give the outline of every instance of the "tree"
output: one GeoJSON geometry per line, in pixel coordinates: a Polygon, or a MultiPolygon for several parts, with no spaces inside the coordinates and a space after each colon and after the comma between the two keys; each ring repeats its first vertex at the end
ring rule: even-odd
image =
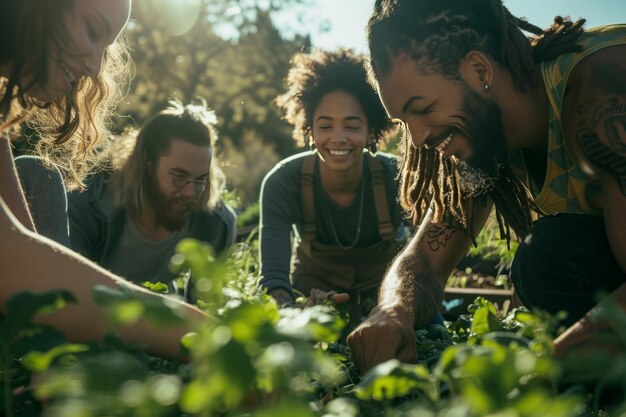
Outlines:
{"type": "MultiPolygon", "coordinates": [[[[215,110],[218,117],[221,140],[229,143],[228,151],[244,154],[254,141],[262,142],[252,148],[266,147],[265,157],[275,159],[270,162],[266,159],[261,166],[271,166],[279,159],[293,153],[299,145],[292,140],[290,127],[280,120],[280,114],[272,100],[283,91],[283,80],[288,70],[291,57],[297,52],[310,50],[310,39],[304,35],[294,35],[293,39],[286,39],[276,27],[271,17],[272,13],[280,8],[308,4],[310,0],[263,1],[259,0],[135,0],[133,7],[133,15],[128,27],[128,36],[136,71],[129,95],[119,114],[130,116],[120,119],[120,128],[133,122],[138,125],[164,107],[169,98],[176,97],[186,103],[201,97],[215,110]],[[230,31],[230,39],[223,34],[230,31]]],[[[246,181],[256,185],[246,187],[251,191],[240,198],[245,201],[257,200],[252,189],[257,191],[262,178],[250,178],[246,171],[246,181]]],[[[243,183],[232,176],[239,174],[235,168],[227,172],[233,183],[243,183]]],[[[237,161],[245,157],[237,155],[237,161]]]]}

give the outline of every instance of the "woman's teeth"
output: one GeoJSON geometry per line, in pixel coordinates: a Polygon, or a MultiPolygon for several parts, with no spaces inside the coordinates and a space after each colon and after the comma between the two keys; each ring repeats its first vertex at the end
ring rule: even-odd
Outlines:
{"type": "Polygon", "coordinates": [[[343,156],[347,155],[350,151],[351,150],[335,150],[329,149],[329,153],[334,156],[343,156]]]}
{"type": "Polygon", "coordinates": [[[439,144],[436,148],[440,153],[443,153],[446,147],[448,146],[452,139],[454,135],[454,133],[451,133],[446,139],[439,144]]]}

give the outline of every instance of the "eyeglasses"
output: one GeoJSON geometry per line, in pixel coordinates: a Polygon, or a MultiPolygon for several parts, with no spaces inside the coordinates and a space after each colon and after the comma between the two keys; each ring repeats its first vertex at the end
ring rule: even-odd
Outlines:
{"type": "Polygon", "coordinates": [[[184,177],[174,175],[170,173],[172,180],[172,184],[177,190],[181,190],[185,188],[189,183],[193,184],[193,187],[196,194],[199,194],[203,192],[206,186],[207,178],[199,179],[188,179],[184,177]]]}

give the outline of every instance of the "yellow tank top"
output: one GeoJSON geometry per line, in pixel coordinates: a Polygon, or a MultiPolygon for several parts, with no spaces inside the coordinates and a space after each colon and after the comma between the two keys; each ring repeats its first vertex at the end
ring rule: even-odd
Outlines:
{"type": "MultiPolygon", "coordinates": [[[[548,214],[560,212],[602,216],[602,207],[600,197],[600,184],[597,178],[588,175],[581,170],[578,164],[567,148],[562,134],[561,117],[561,109],[568,79],[572,70],[581,60],[599,50],[611,46],[626,44],[626,25],[610,25],[589,29],[583,34],[578,42],[583,48],[581,52],[566,54],[560,56],[554,60],[541,63],[541,71],[550,105],[549,116],[549,127],[546,176],[542,188],[533,192],[535,204],[548,214]]],[[[532,191],[529,183],[521,151],[510,154],[514,172],[532,191]]]]}

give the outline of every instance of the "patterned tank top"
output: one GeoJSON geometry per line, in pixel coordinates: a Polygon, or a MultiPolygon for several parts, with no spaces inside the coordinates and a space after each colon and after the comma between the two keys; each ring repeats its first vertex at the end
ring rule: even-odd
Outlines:
{"type": "Polygon", "coordinates": [[[572,70],[581,60],[599,50],[607,47],[626,44],[626,25],[611,25],[588,29],[581,37],[578,43],[584,48],[581,52],[566,54],[560,56],[554,60],[541,63],[541,71],[550,105],[549,116],[549,127],[546,176],[543,186],[539,190],[531,188],[521,151],[511,152],[511,159],[514,173],[533,191],[536,205],[549,214],[560,212],[567,213],[587,214],[601,216],[602,212],[599,180],[583,172],[574,158],[568,150],[562,133],[561,118],[561,110],[568,78],[572,70]]]}

